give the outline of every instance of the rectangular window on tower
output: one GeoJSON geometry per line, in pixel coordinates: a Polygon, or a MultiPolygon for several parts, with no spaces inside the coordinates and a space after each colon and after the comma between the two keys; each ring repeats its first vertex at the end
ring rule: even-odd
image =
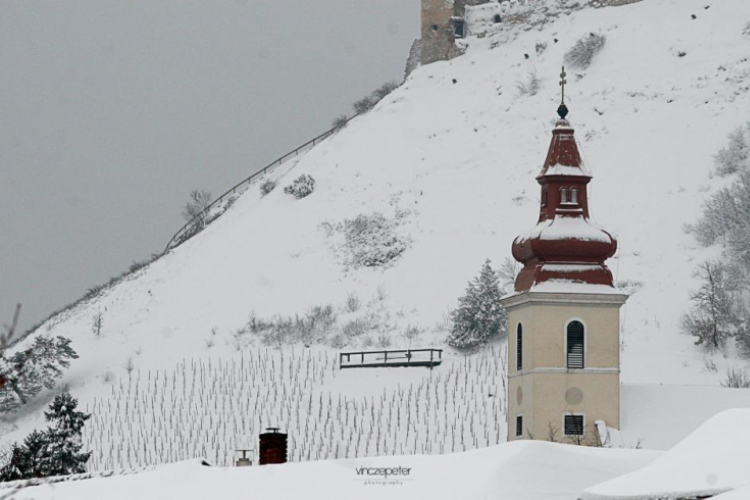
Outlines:
{"type": "Polygon", "coordinates": [[[516,437],[522,437],[523,435],[523,416],[521,415],[517,415],[516,420],[516,437]]]}
{"type": "Polygon", "coordinates": [[[584,436],[584,415],[564,415],[564,434],[567,436],[584,436]]]}

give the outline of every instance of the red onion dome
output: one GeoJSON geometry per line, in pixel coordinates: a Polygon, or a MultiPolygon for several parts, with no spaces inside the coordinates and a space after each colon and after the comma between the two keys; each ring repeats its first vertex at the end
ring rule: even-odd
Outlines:
{"type": "Polygon", "coordinates": [[[552,139],[544,165],[537,179],[542,189],[540,211],[538,224],[530,231],[517,237],[513,243],[512,252],[515,259],[523,263],[524,267],[516,279],[515,290],[519,292],[527,291],[545,282],[568,283],[614,286],[611,273],[604,262],[615,254],[618,242],[610,233],[599,227],[589,219],[587,187],[592,178],[581,157],[574,136],[574,130],[564,116],[568,113],[566,108],[552,133],[552,139]]]}

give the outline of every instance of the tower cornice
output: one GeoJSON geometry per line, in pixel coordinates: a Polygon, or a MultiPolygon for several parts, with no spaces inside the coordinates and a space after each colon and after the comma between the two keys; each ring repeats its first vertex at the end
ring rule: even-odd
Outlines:
{"type": "Polygon", "coordinates": [[[571,305],[602,306],[609,307],[613,305],[621,305],[625,303],[629,297],[629,295],[610,287],[601,286],[599,291],[595,292],[583,292],[579,293],[563,292],[529,292],[508,294],[500,299],[502,305],[506,308],[516,308],[527,304],[542,305],[571,305]]]}

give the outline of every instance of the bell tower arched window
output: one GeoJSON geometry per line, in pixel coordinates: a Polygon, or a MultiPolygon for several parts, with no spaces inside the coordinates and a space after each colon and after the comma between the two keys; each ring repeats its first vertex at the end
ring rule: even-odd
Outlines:
{"type": "Polygon", "coordinates": [[[575,320],[568,323],[566,331],[567,369],[584,369],[584,354],[585,330],[584,325],[579,321],[575,320]]]}
{"type": "Polygon", "coordinates": [[[571,196],[571,200],[570,202],[574,204],[578,204],[578,190],[575,188],[571,188],[570,194],[571,196]]]}
{"type": "Polygon", "coordinates": [[[517,357],[517,370],[520,371],[523,369],[523,352],[522,348],[523,338],[523,328],[521,323],[518,323],[517,328],[517,336],[516,341],[517,353],[516,351],[517,357]]]}
{"type": "Polygon", "coordinates": [[[567,189],[563,187],[563,188],[560,189],[560,202],[563,204],[568,203],[567,194],[567,189]]]}

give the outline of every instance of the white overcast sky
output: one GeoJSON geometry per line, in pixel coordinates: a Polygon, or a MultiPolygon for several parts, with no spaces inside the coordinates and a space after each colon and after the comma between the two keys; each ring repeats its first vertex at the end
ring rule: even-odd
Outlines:
{"type": "Polygon", "coordinates": [[[153,252],[160,251],[182,222],[180,214],[189,191],[200,187],[218,195],[261,166],[327,129],[335,116],[350,112],[350,104],[387,80],[401,80],[408,51],[419,30],[419,0],[1,0],[0,5],[0,322],[9,323],[16,302],[23,302],[22,324],[24,328],[153,252]]]}

